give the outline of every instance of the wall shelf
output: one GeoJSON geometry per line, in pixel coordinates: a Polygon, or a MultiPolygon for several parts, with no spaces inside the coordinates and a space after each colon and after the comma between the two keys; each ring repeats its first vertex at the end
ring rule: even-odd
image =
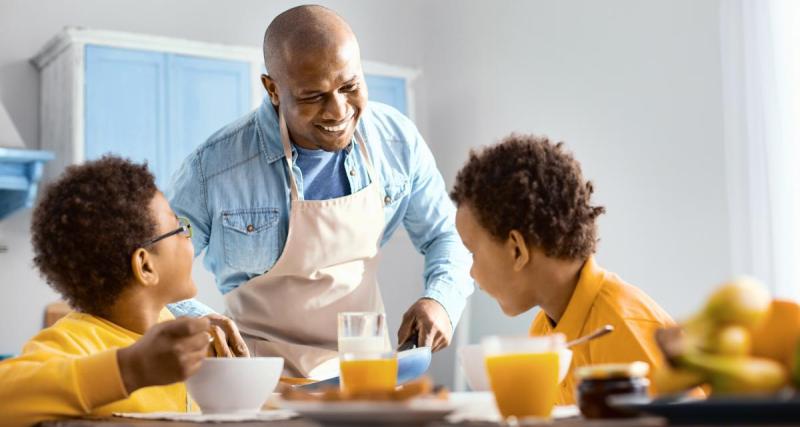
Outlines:
{"type": "Polygon", "coordinates": [[[17,210],[28,207],[32,207],[35,200],[38,184],[42,176],[44,163],[54,158],[52,153],[44,151],[10,148],[0,148],[0,221],[17,210]]]}

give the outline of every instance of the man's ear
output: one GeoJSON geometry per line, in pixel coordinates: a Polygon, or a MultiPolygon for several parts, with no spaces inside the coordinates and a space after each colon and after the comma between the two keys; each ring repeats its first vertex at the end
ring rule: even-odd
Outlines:
{"type": "Polygon", "coordinates": [[[270,76],[266,74],[261,74],[261,80],[262,84],[267,92],[271,102],[273,106],[277,107],[280,104],[279,99],[278,90],[276,82],[270,76]]]}
{"type": "Polygon", "coordinates": [[[131,257],[131,266],[134,280],[141,285],[147,287],[156,286],[159,282],[159,276],[154,263],[154,259],[148,251],[142,248],[138,248],[131,257]]]}
{"type": "Polygon", "coordinates": [[[515,272],[519,272],[529,263],[531,255],[527,244],[523,235],[518,230],[512,230],[509,234],[507,245],[513,257],[513,267],[515,272]]]}

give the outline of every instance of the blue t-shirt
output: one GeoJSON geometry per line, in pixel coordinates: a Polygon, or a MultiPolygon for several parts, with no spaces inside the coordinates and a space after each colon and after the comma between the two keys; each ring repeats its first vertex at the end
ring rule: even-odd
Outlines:
{"type": "Polygon", "coordinates": [[[350,186],[347,178],[344,161],[347,156],[346,150],[341,150],[334,152],[330,152],[323,150],[309,150],[293,145],[297,152],[296,165],[302,172],[304,200],[327,200],[345,196],[350,194],[350,186]]]}

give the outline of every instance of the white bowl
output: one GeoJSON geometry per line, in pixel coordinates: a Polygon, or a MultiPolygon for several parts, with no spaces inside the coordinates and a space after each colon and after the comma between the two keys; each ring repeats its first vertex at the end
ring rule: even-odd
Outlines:
{"type": "Polygon", "coordinates": [[[250,358],[209,358],[205,359],[198,371],[185,381],[189,394],[200,407],[203,413],[245,413],[258,412],[276,387],[283,369],[284,360],[280,357],[254,357],[250,358]]]}
{"type": "MultiPolygon", "coordinates": [[[[471,390],[476,391],[489,391],[491,390],[485,366],[483,352],[480,344],[474,344],[459,347],[457,352],[459,362],[466,377],[467,382],[471,390]]],[[[564,348],[559,351],[559,383],[563,381],[569,371],[572,358],[572,351],[568,349],[564,348]]]]}

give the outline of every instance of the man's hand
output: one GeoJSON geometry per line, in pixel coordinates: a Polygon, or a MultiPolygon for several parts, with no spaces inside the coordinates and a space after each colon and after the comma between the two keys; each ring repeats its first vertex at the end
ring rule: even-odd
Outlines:
{"type": "Polygon", "coordinates": [[[418,335],[418,340],[417,345],[422,346],[431,347],[434,352],[442,349],[448,346],[452,338],[453,332],[453,328],[449,316],[441,304],[435,300],[428,298],[422,298],[412,305],[406,312],[403,317],[402,324],[398,331],[398,343],[401,345],[408,340],[412,333],[416,331],[418,335]]]}
{"type": "Polygon", "coordinates": [[[249,351],[234,321],[224,316],[214,313],[202,317],[209,320],[211,324],[210,332],[213,339],[213,346],[210,346],[209,353],[209,357],[249,357],[249,351]]]}
{"type": "Polygon", "coordinates": [[[208,332],[211,323],[208,319],[186,317],[157,324],[148,330],[137,343],[117,351],[118,363],[124,386],[129,394],[143,387],[169,384],[185,380],[198,370],[208,351],[210,336],[208,332]]]}

